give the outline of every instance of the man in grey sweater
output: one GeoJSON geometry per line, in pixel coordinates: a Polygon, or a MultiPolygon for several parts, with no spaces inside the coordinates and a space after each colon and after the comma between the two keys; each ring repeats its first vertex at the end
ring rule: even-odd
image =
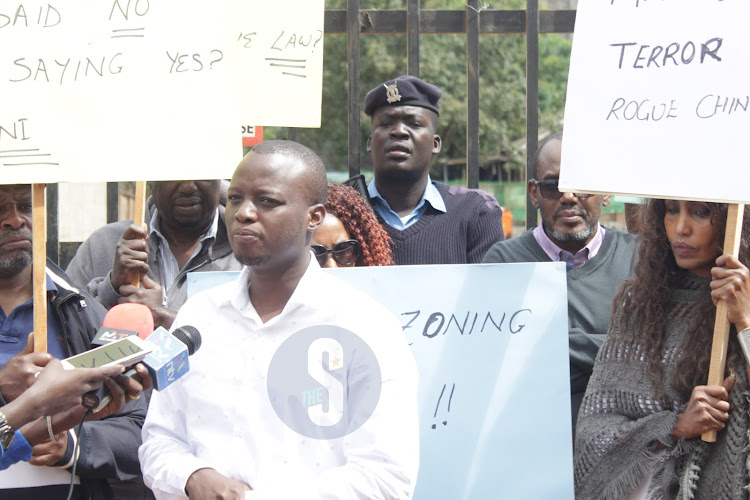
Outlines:
{"type": "Polygon", "coordinates": [[[539,146],[532,164],[532,177],[527,188],[532,204],[540,211],[542,223],[537,227],[528,230],[519,237],[495,244],[485,256],[483,263],[534,262],[566,262],[567,273],[569,340],[572,423],[574,435],[577,415],[598,351],[608,331],[612,300],[622,281],[632,276],[636,256],[637,236],[602,227],[599,222],[602,207],[610,203],[610,196],[568,193],[560,193],[557,185],[560,171],[562,132],[549,137],[539,146]]]}
{"type": "Polygon", "coordinates": [[[96,231],[81,245],[66,271],[72,280],[80,287],[85,289],[107,308],[123,302],[137,302],[149,306],[153,314],[155,326],[170,327],[177,311],[187,299],[186,273],[196,271],[224,271],[239,270],[241,266],[233,255],[228,241],[223,207],[226,203],[226,186],[219,180],[202,181],[164,181],[151,183],[151,195],[147,201],[146,214],[147,229],[135,225],[130,221],[121,221],[106,225],[96,231]],[[132,278],[142,276],[141,287],[132,286],[132,278]]]}

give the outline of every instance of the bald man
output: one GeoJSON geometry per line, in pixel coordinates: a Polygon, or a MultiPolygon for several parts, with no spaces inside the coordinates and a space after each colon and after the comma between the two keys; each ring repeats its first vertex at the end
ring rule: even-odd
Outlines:
{"type": "Polygon", "coordinates": [[[193,324],[203,333],[202,349],[191,358],[191,371],[167,391],[153,395],[140,454],[145,480],[159,498],[243,498],[251,489],[263,498],[412,498],[418,465],[417,369],[397,319],[373,300],[321,270],[310,249],[312,235],[325,218],[326,170],[320,158],[306,147],[290,141],[267,141],[256,146],[237,166],[228,191],[227,228],[234,255],[245,267],[236,281],[190,298],[178,314],[174,325],[193,324]]]}

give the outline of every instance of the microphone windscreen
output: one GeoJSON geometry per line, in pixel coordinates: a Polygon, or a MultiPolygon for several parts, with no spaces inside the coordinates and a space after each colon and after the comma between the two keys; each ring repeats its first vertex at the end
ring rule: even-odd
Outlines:
{"type": "Polygon", "coordinates": [[[145,339],[154,332],[154,324],[153,315],[149,307],[143,304],[135,303],[124,303],[116,305],[109,310],[104,318],[102,327],[126,330],[135,331],[141,339],[145,339]]]}
{"type": "Polygon", "coordinates": [[[172,333],[172,335],[186,345],[188,348],[189,355],[193,355],[200,347],[202,343],[202,339],[198,329],[190,325],[185,325],[176,329],[172,333]]]}

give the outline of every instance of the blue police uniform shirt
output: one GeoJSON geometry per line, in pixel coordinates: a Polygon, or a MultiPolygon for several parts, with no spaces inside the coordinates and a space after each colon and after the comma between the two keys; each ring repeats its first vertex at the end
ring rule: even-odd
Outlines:
{"type": "Polygon", "coordinates": [[[425,190],[420,201],[412,212],[405,217],[401,217],[392,209],[384,198],[379,193],[375,185],[375,180],[371,181],[368,187],[368,193],[372,201],[373,206],[382,220],[395,229],[402,231],[406,229],[418,221],[421,216],[427,211],[428,204],[438,211],[445,213],[447,210],[444,201],[442,197],[428,175],[426,189],[425,190]]]}

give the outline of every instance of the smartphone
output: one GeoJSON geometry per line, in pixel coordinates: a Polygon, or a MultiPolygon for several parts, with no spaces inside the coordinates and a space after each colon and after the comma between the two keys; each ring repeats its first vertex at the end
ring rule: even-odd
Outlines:
{"type": "Polygon", "coordinates": [[[143,360],[147,354],[153,350],[153,346],[149,343],[144,341],[137,336],[133,335],[105,345],[68,358],[61,361],[63,365],[66,369],[80,368],[92,368],[108,366],[115,364],[119,364],[127,367],[135,364],[143,360]]]}

